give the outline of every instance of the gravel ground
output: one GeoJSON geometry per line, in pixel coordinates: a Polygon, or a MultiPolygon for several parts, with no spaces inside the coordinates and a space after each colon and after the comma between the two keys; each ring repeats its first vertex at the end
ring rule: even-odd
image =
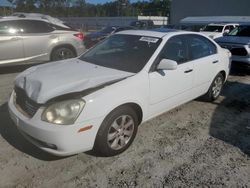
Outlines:
{"type": "Polygon", "coordinates": [[[25,140],[18,132],[8,115],[6,102],[12,89],[14,77],[26,67],[18,67],[0,70],[0,167],[0,186],[5,188],[12,187],[59,187],[63,188],[74,187],[194,187],[250,187],[250,129],[246,128],[250,125],[250,75],[231,75],[220,98],[213,103],[208,103],[197,100],[190,102],[149,121],[139,127],[138,134],[132,146],[124,153],[116,157],[104,158],[97,157],[84,153],[65,158],[54,157],[40,150],[25,140]]]}

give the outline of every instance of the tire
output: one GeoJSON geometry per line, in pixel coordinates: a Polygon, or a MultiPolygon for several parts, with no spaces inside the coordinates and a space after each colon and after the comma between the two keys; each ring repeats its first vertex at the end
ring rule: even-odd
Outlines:
{"type": "Polygon", "coordinates": [[[219,97],[222,90],[222,89],[224,82],[225,78],[224,77],[220,72],[215,78],[212,83],[208,91],[204,96],[206,100],[211,102],[215,100],[219,97]]]}
{"type": "Polygon", "coordinates": [[[52,51],[51,58],[52,61],[56,61],[66,59],[72,58],[76,57],[76,55],[74,51],[74,50],[68,47],[59,47],[57,48],[52,51]]]}
{"type": "Polygon", "coordinates": [[[136,135],[138,127],[138,118],[136,113],[131,107],[127,106],[124,106],[117,108],[110,113],[104,120],[97,134],[94,147],[94,151],[96,155],[101,156],[107,156],[105,157],[117,155],[121,153],[127,149],[132,143],[136,135]]]}

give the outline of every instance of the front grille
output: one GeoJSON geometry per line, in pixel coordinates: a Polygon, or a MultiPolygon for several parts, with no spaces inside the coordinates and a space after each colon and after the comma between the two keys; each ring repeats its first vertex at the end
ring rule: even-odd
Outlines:
{"type": "Polygon", "coordinates": [[[221,44],[219,45],[223,48],[229,49],[232,54],[232,55],[241,56],[247,56],[248,54],[247,50],[243,47],[242,47],[239,45],[222,44],[221,44]]]}
{"type": "Polygon", "coordinates": [[[231,51],[232,55],[241,56],[247,56],[248,54],[248,53],[245,48],[233,48],[229,51],[231,51]]]}
{"type": "Polygon", "coordinates": [[[33,117],[37,111],[40,107],[40,105],[33,101],[27,96],[25,91],[23,89],[16,87],[15,86],[16,99],[16,103],[21,109],[22,110],[30,117],[33,117]]]}

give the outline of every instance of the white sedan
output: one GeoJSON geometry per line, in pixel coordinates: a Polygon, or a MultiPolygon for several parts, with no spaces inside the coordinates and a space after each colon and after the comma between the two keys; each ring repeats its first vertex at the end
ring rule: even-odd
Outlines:
{"type": "Polygon", "coordinates": [[[152,31],[123,31],[108,38],[78,58],[61,61],[33,67],[18,75],[15,81],[15,87],[12,93],[8,104],[11,117],[22,134],[31,142],[43,150],[58,156],[65,156],[91,150],[102,156],[113,156],[125,151],[131,144],[136,136],[138,125],[177,106],[203,95],[210,101],[217,99],[226,80],[229,72],[231,55],[228,50],[223,49],[210,39],[200,34],[196,33],[177,31],[160,32],[152,31]]]}

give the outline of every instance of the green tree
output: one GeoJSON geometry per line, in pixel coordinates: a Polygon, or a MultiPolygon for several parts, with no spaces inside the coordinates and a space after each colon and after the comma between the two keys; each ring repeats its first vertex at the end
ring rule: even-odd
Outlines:
{"type": "Polygon", "coordinates": [[[16,7],[15,11],[24,12],[40,12],[42,13],[60,17],[69,16],[129,16],[145,15],[154,16],[169,16],[170,6],[171,0],[157,0],[143,1],[143,0],[133,3],[128,0],[117,0],[105,3],[106,4],[99,4],[95,5],[90,3],[88,3],[84,0],[25,0],[9,0],[15,3],[16,7]]]}

